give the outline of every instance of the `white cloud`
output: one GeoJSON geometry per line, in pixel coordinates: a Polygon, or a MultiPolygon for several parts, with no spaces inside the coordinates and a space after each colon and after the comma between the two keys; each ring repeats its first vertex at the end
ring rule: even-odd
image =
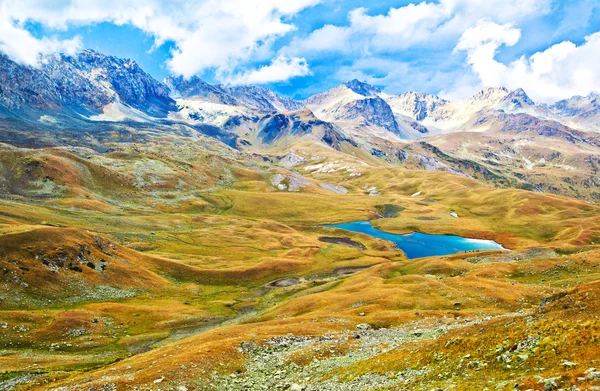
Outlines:
{"type": "Polygon", "coordinates": [[[503,65],[493,60],[497,49],[502,45],[513,46],[519,41],[521,34],[520,29],[515,28],[510,24],[500,25],[492,22],[480,21],[477,25],[465,31],[461,37],[454,51],[465,50],[468,54],[468,61],[475,72],[479,75],[484,86],[502,86],[500,80],[497,80],[497,75],[501,74],[501,68],[503,65]]]}
{"type": "Polygon", "coordinates": [[[435,29],[450,16],[442,4],[427,3],[423,2],[417,5],[411,4],[404,7],[390,9],[387,15],[381,15],[371,16],[366,13],[366,9],[360,8],[351,11],[349,17],[352,28],[363,34],[370,34],[372,46],[375,50],[396,49],[406,47],[429,40],[435,29]]]}
{"type": "Polygon", "coordinates": [[[257,51],[263,51],[276,39],[294,30],[295,26],[286,20],[306,8],[316,4],[322,0],[206,0],[202,1],[184,0],[165,1],[161,0],[105,0],[101,2],[82,0],[60,0],[56,1],[34,0],[0,0],[0,21],[3,29],[11,34],[0,34],[0,49],[18,61],[29,63],[39,52],[63,50],[72,46],[69,42],[34,38],[22,26],[27,22],[37,22],[51,29],[65,29],[71,26],[82,26],[103,22],[114,23],[118,25],[129,24],[139,28],[155,38],[155,45],[160,45],[167,41],[173,41],[175,46],[167,65],[172,72],[188,77],[208,69],[215,69],[218,75],[226,77],[241,63],[250,60],[257,51]],[[26,40],[30,45],[14,44],[26,40]],[[22,41],[15,41],[12,36],[18,36],[22,41]]]}
{"type": "Polygon", "coordinates": [[[304,39],[297,39],[295,38],[290,46],[283,49],[282,52],[318,52],[326,50],[329,51],[346,51],[348,48],[344,45],[348,42],[352,32],[350,28],[334,26],[335,25],[325,25],[325,26],[312,32],[309,36],[304,39]]]}
{"type": "Polygon", "coordinates": [[[586,95],[592,92],[600,92],[600,32],[588,36],[583,44],[578,46],[568,41],[561,42],[543,51],[535,53],[529,57],[524,56],[506,65],[494,59],[500,45],[513,45],[520,39],[520,31],[509,24],[499,25],[487,20],[464,32],[455,50],[466,50],[468,62],[483,86],[503,86],[511,89],[522,88],[536,101],[548,103],[575,95],[586,95]]]}
{"type": "MultiPolygon", "coordinates": [[[[456,69],[452,71],[442,71],[435,68],[419,66],[400,61],[375,57],[368,57],[355,60],[351,65],[341,67],[334,75],[335,80],[345,81],[356,79],[382,87],[386,92],[393,93],[408,91],[437,91],[442,86],[452,85],[456,83],[462,86],[469,86],[469,83],[477,85],[477,78],[461,69],[456,69]]],[[[471,95],[477,90],[469,89],[458,91],[465,96],[471,95]]],[[[455,98],[454,94],[447,92],[442,92],[437,95],[446,98],[455,98]]]]}
{"type": "Polygon", "coordinates": [[[511,46],[515,45],[519,40],[521,36],[521,30],[514,27],[512,23],[501,25],[481,19],[475,26],[468,29],[462,34],[456,47],[456,50],[477,50],[487,46],[493,46],[495,49],[504,44],[511,46]]]}
{"type": "Polygon", "coordinates": [[[310,51],[354,52],[366,55],[384,52],[392,52],[420,45],[432,46],[458,38],[465,30],[484,17],[499,23],[521,21],[550,11],[551,0],[441,0],[437,3],[422,2],[397,8],[390,8],[387,14],[369,15],[365,8],[358,8],[348,12],[348,26],[339,26],[327,25],[314,31],[304,38],[296,38],[281,52],[291,55],[310,55],[310,51]]]}
{"type": "Polygon", "coordinates": [[[487,18],[492,19],[500,23],[507,22],[515,22],[523,20],[533,16],[550,12],[552,5],[552,0],[440,0],[447,11],[453,15],[473,21],[483,18],[487,18]]]}
{"type": "Polygon", "coordinates": [[[386,15],[369,16],[365,8],[357,8],[348,13],[349,26],[343,26],[327,25],[310,33],[307,37],[294,39],[288,47],[282,49],[282,53],[301,54],[307,54],[325,51],[336,52],[355,52],[366,55],[379,51],[403,49],[420,42],[428,40],[433,30],[448,17],[444,8],[441,4],[426,3],[424,2],[417,5],[412,4],[398,8],[391,8],[386,15]]]}
{"type": "Polygon", "coordinates": [[[79,50],[82,46],[80,38],[76,37],[68,40],[60,40],[53,38],[47,38],[37,39],[27,31],[15,25],[2,6],[0,9],[0,52],[4,53],[18,62],[29,65],[37,65],[38,61],[38,54],[43,53],[49,53],[59,51],[65,52],[71,54],[79,50]]]}
{"type": "Polygon", "coordinates": [[[226,83],[236,85],[261,84],[284,81],[294,77],[305,76],[311,74],[308,64],[304,58],[288,58],[280,56],[272,60],[271,64],[263,66],[257,69],[244,72],[233,76],[228,79],[226,83]]]}

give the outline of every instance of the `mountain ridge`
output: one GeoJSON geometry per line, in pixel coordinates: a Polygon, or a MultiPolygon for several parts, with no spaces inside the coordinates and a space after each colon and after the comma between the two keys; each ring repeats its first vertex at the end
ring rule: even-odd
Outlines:
{"type": "Polygon", "coordinates": [[[291,148],[309,155],[316,150],[324,150],[342,159],[359,160],[366,164],[392,164],[414,169],[445,171],[474,178],[499,187],[517,187],[600,200],[600,192],[595,191],[600,161],[595,158],[600,141],[600,104],[597,95],[577,97],[551,105],[535,104],[523,89],[486,88],[463,100],[449,101],[432,94],[411,92],[394,95],[362,81],[354,79],[300,101],[282,96],[263,86],[231,86],[210,84],[199,78],[170,77],[159,83],[132,61],[85,50],[73,56],[52,55],[38,68],[17,65],[5,56],[0,58],[0,130],[0,141],[22,147],[63,147],[90,148],[101,153],[115,149],[123,142],[161,142],[175,138],[211,140],[242,153],[250,153],[270,161],[279,161],[280,156],[289,156],[291,148]]]}
{"type": "Polygon", "coordinates": [[[146,115],[158,118],[167,118],[171,112],[177,112],[176,100],[201,99],[218,104],[243,107],[247,109],[264,112],[286,112],[308,107],[322,120],[344,121],[343,111],[352,111],[351,117],[356,118],[359,110],[370,110],[369,120],[362,119],[365,125],[373,124],[403,138],[419,138],[433,130],[433,134],[461,130],[480,110],[501,110],[509,112],[525,112],[544,119],[557,121],[580,130],[600,130],[600,100],[597,93],[584,97],[578,96],[562,100],[550,105],[534,103],[522,89],[510,91],[505,88],[484,88],[472,96],[459,101],[448,101],[433,94],[409,91],[398,94],[390,94],[373,85],[354,79],[301,100],[285,97],[265,87],[250,85],[230,86],[209,84],[196,76],[187,79],[171,76],[160,82],[142,70],[135,61],[101,54],[91,50],[84,50],[72,56],[62,54],[44,55],[38,68],[16,64],[5,55],[0,55],[0,104],[3,113],[20,117],[41,117],[46,112],[73,111],[75,116],[93,117],[109,111],[98,119],[111,119],[110,113],[119,112],[112,120],[138,120],[146,115]],[[359,104],[358,108],[343,107],[362,97],[373,98],[359,104]],[[128,108],[135,110],[140,115],[132,115],[128,108]],[[326,103],[332,107],[323,108],[326,103]]]}

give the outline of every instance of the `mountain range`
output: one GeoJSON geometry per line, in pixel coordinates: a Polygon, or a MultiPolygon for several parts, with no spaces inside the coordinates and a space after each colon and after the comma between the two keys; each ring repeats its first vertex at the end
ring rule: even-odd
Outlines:
{"type": "Polygon", "coordinates": [[[198,78],[168,77],[162,82],[155,80],[133,61],[86,50],[73,56],[56,54],[42,56],[38,68],[18,64],[0,54],[0,116],[3,120],[1,141],[20,146],[83,146],[104,151],[107,141],[139,139],[171,133],[209,136],[237,150],[255,153],[285,155],[292,149],[310,149],[311,142],[323,145],[368,163],[372,159],[410,168],[449,171],[483,180],[498,186],[513,186],[566,194],[593,200],[600,199],[597,191],[600,137],[600,101],[598,95],[578,96],[549,105],[534,103],[522,89],[486,88],[468,98],[458,101],[449,101],[431,94],[416,92],[392,94],[355,79],[300,101],[284,97],[264,87],[212,85],[198,78]],[[569,172],[568,181],[555,181],[565,170],[569,172]],[[571,175],[574,170],[582,175],[571,175]]]}
{"type": "Polygon", "coordinates": [[[394,93],[355,79],[298,101],[260,86],[211,85],[197,77],[156,80],[132,61],[85,50],[75,55],[43,55],[37,67],[23,66],[0,55],[0,390],[277,390],[302,391],[405,390],[576,390],[600,387],[600,373],[597,369],[600,342],[600,136],[597,96],[575,97],[549,105],[535,103],[523,89],[488,88],[457,102],[419,92],[394,93]]]}

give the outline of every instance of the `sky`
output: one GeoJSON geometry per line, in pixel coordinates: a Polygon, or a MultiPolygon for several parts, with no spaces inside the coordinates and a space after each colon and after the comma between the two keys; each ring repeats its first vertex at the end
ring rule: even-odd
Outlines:
{"type": "Polygon", "coordinates": [[[40,54],[59,52],[73,54],[82,49],[92,49],[104,54],[133,59],[146,71],[159,80],[169,75],[198,76],[208,82],[232,85],[261,84],[287,96],[301,99],[355,78],[375,85],[392,94],[413,91],[432,93],[448,99],[466,98],[484,87],[523,88],[534,101],[550,103],[576,95],[587,95],[600,89],[600,0],[433,0],[427,1],[379,0],[126,0],[0,0],[0,51],[22,64],[39,67],[40,54]]]}

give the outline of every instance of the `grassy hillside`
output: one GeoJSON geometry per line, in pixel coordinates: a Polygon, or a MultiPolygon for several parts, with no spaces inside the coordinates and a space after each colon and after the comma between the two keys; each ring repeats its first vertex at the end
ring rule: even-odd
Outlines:
{"type": "Polygon", "coordinates": [[[542,389],[535,377],[554,378],[557,384],[590,387],[598,382],[583,372],[593,365],[599,344],[594,309],[600,258],[599,206],[581,200],[524,190],[490,188],[470,178],[446,172],[411,170],[359,160],[331,149],[316,149],[308,156],[299,147],[300,163],[280,154],[252,155],[217,147],[171,143],[158,145],[123,144],[111,153],[98,154],[85,150],[7,148],[0,152],[3,174],[0,205],[0,389],[213,389],[228,390],[299,385],[305,389],[429,389],[433,387],[467,389],[473,384],[500,389],[542,389]],[[511,252],[476,252],[409,260],[393,244],[364,235],[323,227],[324,224],[368,219],[379,229],[400,234],[416,231],[496,240],[511,252]]]}

